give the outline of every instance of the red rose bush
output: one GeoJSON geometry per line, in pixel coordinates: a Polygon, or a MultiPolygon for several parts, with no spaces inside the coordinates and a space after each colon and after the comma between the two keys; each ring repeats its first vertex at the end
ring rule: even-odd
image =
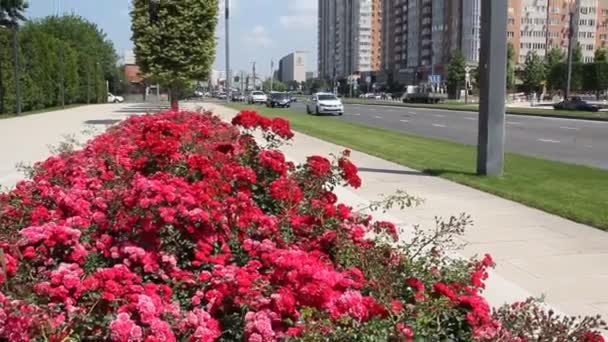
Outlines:
{"type": "MultiPolygon", "coordinates": [[[[277,147],[294,136],[286,120],[261,117],[256,112],[242,111],[230,125],[209,113],[171,112],[132,117],[88,142],[82,150],[61,153],[35,165],[30,180],[20,182],[12,191],[0,195],[0,341],[253,341],[411,341],[416,338],[431,340],[525,341],[532,333],[522,332],[512,314],[507,325],[499,314],[494,314],[481,294],[493,260],[488,256],[480,261],[453,261],[443,256],[440,248],[425,249],[418,246],[434,246],[436,240],[420,238],[419,244],[397,245],[397,228],[389,222],[377,222],[338,202],[332,188],[343,185],[361,186],[356,167],[345,153],[332,159],[312,155],[303,166],[289,163],[277,147]],[[261,131],[266,145],[257,144],[251,133],[261,131]]],[[[566,335],[580,340],[601,341],[594,322],[587,322],[566,335]]],[[[459,220],[442,224],[442,228],[459,227],[459,220]]]]}

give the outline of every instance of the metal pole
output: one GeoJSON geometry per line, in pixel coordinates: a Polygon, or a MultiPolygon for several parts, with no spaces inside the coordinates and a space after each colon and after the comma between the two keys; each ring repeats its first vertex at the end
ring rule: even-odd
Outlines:
{"type": "Polygon", "coordinates": [[[507,52],[507,38],[506,34],[508,11],[508,0],[493,0],[491,1],[481,1],[481,29],[480,62],[479,66],[481,74],[478,139],[477,173],[481,175],[488,175],[497,176],[502,175],[504,167],[505,115],[506,72],[507,52]]]}
{"type": "Polygon", "coordinates": [[[274,73],[273,74],[274,62],[272,58],[271,60],[270,78],[270,92],[274,91],[273,90],[273,87],[274,73]]]}
{"type": "Polygon", "coordinates": [[[578,16],[580,5],[580,0],[576,0],[574,9],[570,11],[570,16],[569,39],[568,45],[567,68],[567,75],[566,88],[564,96],[564,101],[570,98],[571,87],[572,69],[573,49],[575,45],[578,41],[578,29],[574,29],[578,27],[578,16]]]}
{"type": "Polygon", "coordinates": [[[20,75],[18,55],[17,34],[17,24],[14,24],[12,28],[12,43],[14,70],[15,92],[16,100],[16,104],[15,108],[16,112],[16,115],[20,115],[22,110],[21,105],[21,98],[20,79],[20,75]]]}
{"type": "Polygon", "coordinates": [[[64,72],[65,74],[64,68],[65,70],[64,61],[64,51],[63,42],[61,42],[60,49],[60,57],[59,55],[60,61],[60,103],[62,108],[66,107],[65,106],[65,89],[64,72]]]}
{"type": "Polygon", "coordinates": [[[258,89],[256,87],[256,63],[254,60],[253,65],[253,90],[254,90],[258,89]]]}
{"type": "Polygon", "coordinates": [[[87,61],[87,97],[87,104],[90,104],[90,61],[87,61]]]}
{"type": "Polygon", "coordinates": [[[230,7],[230,0],[225,0],[225,24],[226,46],[226,96],[227,94],[226,101],[230,103],[231,97],[231,86],[230,63],[230,35],[229,37],[230,32],[229,27],[230,17],[229,13],[230,7]]]}

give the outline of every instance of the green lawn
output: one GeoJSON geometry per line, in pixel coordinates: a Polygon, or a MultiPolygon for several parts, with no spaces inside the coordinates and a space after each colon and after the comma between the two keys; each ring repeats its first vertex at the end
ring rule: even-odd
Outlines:
{"type": "MultiPolygon", "coordinates": [[[[388,106],[426,108],[432,108],[445,110],[464,111],[478,111],[478,104],[469,104],[449,102],[437,104],[423,104],[381,101],[376,100],[354,99],[343,99],[343,103],[350,104],[383,105],[388,106]]],[[[507,113],[511,114],[526,115],[554,116],[561,117],[567,117],[593,119],[608,120],[608,112],[600,112],[596,113],[581,111],[571,111],[535,108],[507,108],[507,113]]]]}
{"type": "MultiPolygon", "coordinates": [[[[67,105],[64,107],[59,106],[55,107],[51,107],[38,110],[22,112],[20,116],[25,116],[37,114],[46,113],[52,111],[75,108],[78,107],[86,105],[84,104],[70,104],[72,105],[67,105]]],[[[14,118],[19,117],[14,114],[0,114],[0,120],[4,119],[14,118]]]]}
{"type": "MultiPolygon", "coordinates": [[[[466,145],[391,131],[343,121],[339,118],[311,116],[301,112],[260,107],[255,106],[256,110],[265,116],[272,117],[280,116],[289,119],[294,130],[410,167],[419,170],[448,179],[567,218],[608,231],[608,171],[594,168],[569,164],[513,154],[506,154],[505,176],[496,178],[475,176],[476,154],[476,147],[466,145]]],[[[230,104],[233,109],[252,108],[246,105],[230,104]]]]}

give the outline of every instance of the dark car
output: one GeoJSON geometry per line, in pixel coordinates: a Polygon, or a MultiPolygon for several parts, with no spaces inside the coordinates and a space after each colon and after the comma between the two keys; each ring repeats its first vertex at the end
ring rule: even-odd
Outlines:
{"type": "Polygon", "coordinates": [[[290,96],[286,93],[271,93],[266,103],[267,107],[290,107],[291,103],[291,101],[290,96]]]}
{"type": "Polygon", "coordinates": [[[246,96],[239,92],[234,92],[233,91],[231,100],[235,102],[244,102],[246,98],[244,97],[246,96]]]}
{"type": "Polygon", "coordinates": [[[559,110],[573,110],[586,111],[597,112],[600,110],[600,106],[591,104],[584,100],[580,97],[572,97],[571,99],[563,101],[559,103],[554,105],[554,109],[559,110]]]}

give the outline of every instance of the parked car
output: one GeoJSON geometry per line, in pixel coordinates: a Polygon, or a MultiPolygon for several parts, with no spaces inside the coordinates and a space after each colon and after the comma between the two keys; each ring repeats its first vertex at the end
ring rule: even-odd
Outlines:
{"type": "Polygon", "coordinates": [[[568,100],[565,100],[559,103],[554,105],[554,109],[559,110],[573,110],[586,111],[597,112],[600,110],[600,106],[592,104],[588,102],[577,96],[578,97],[573,97],[568,100]]]}
{"type": "Polygon", "coordinates": [[[325,114],[336,114],[340,115],[340,116],[344,114],[344,107],[340,99],[331,93],[317,93],[312,95],[306,106],[307,113],[310,114],[315,113],[316,115],[325,114]]]}
{"type": "Polygon", "coordinates": [[[124,102],[124,98],[121,96],[116,96],[110,93],[108,93],[107,96],[107,102],[110,103],[122,103],[124,102]]]}
{"type": "Polygon", "coordinates": [[[248,99],[248,103],[251,104],[262,104],[267,102],[268,98],[266,94],[264,92],[260,91],[252,91],[249,95],[248,99]]]}
{"type": "Polygon", "coordinates": [[[278,107],[290,107],[291,103],[291,99],[287,93],[272,93],[268,98],[267,102],[266,103],[267,107],[273,107],[271,108],[278,107]]]}
{"type": "Polygon", "coordinates": [[[197,97],[204,97],[204,92],[200,90],[195,90],[194,92],[194,96],[197,97]]]}
{"type": "Polygon", "coordinates": [[[227,99],[227,94],[225,92],[221,92],[217,94],[217,98],[223,100],[227,99]]]}
{"type": "Polygon", "coordinates": [[[244,102],[246,98],[245,95],[239,92],[236,92],[232,93],[232,101],[239,102],[244,102]]]}

